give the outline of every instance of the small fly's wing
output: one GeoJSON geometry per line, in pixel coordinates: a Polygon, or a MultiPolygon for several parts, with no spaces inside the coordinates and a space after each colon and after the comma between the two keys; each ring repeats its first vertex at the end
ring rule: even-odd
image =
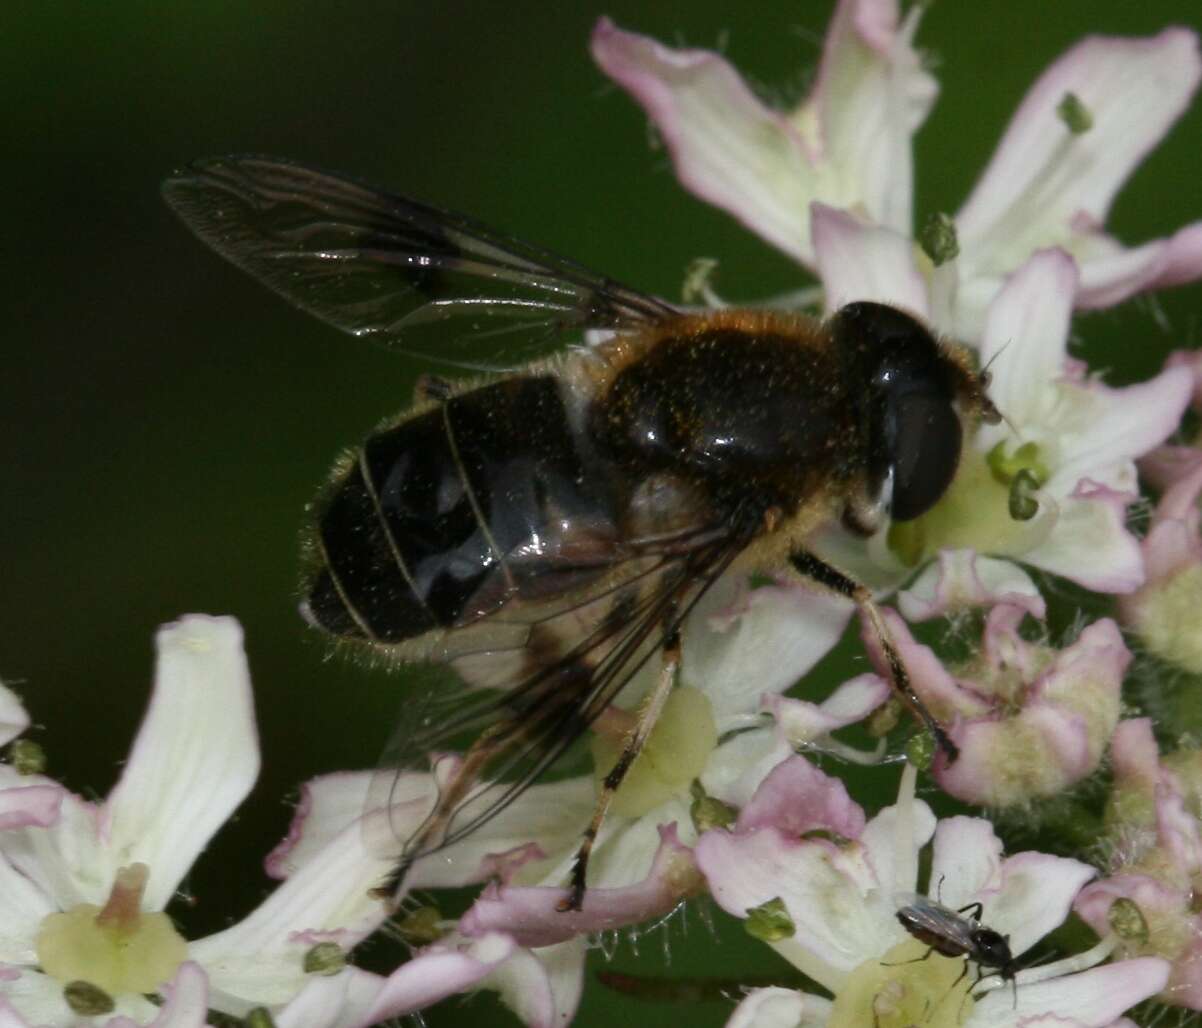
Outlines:
{"type": "Polygon", "coordinates": [[[622,329],[679,313],[667,304],[624,287],[563,258],[504,236],[470,219],[296,163],[259,156],[228,156],[198,161],[165,180],[162,191],[168,204],[206,244],[291,302],[345,332],[420,356],[469,367],[481,367],[473,344],[485,340],[490,355],[500,354],[510,366],[547,354],[584,329],[622,329]]]}
{"type": "MultiPolygon", "coordinates": [[[[487,683],[501,690],[432,692],[394,736],[388,756],[392,766],[378,774],[369,798],[368,847],[376,854],[397,860],[397,873],[386,885],[397,888],[414,862],[448,848],[500,814],[567,750],[661,648],[666,638],[750,540],[755,528],[733,525],[695,532],[692,544],[680,541],[675,549],[626,560],[599,586],[553,608],[531,607],[528,631],[511,652],[530,671],[487,683]],[[403,772],[433,767],[435,784],[418,804],[398,797],[398,784],[413,778],[403,772]],[[476,738],[462,757],[446,751],[476,738]]],[[[471,657],[458,656],[452,662],[471,682],[479,669],[508,656],[504,650],[484,650],[471,657]]],[[[453,852],[438,856],[439,875],[458,859],[453,852]]],[[[506,609],[502,616],[510,625],[521,622],[523,612],[506,609]]],[[[461,860],[478,863],[480,854],[464,854],[461,860]]],[[[535,833],[528,828],[521,840],[533,841],[535,833]]],[[[420,884],[433,884],[424,872],[420,884]]],[[[438,882],[457,880],[454,873],[438,882]]]]}
{"type": "Polygon", "coordinates": [[[971,931],[974,923],[963,915],[925,896],[915,894],[899,893],[893,897],[898,906],[896,916],[906,931],[916,938],[948,956],[959,956],[971,953],[974,947],[971,931]]]}

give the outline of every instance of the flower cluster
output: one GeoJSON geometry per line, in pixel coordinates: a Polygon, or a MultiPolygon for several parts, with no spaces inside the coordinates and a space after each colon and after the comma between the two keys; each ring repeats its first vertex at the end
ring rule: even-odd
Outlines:
{"type": "Polygon", "coordinates": [[[304,785],[291,829],[264,865],[278,885],[254,911],[214,935],[188,939],[169,911],[189,867],[252,789],[260,758],[241,628],[231,619],[192,615],[160,630],[154,692],[119,783],[103,801],[85,801],[41,773],[21,701],[0,685],[0,744],[11,744],[0,774],[0,1024],[194,1028],[219,1022],[357,1028],[408,1015],[461,992],[490,989],[528,1026],[569,1024],[583,995],[586,952],[601,934],[654,921],[703,894],[798,970],[798,985],[745,990],[729,1014],[730,1027],[1130,1026],[1123,1014],[1145,1001],[1202,1011],[1202,714],[1195,694],[1202,669],[1202,446],[1178,432],[1184,412],[1202,410],[1202,359],[1183,350],[1147,381],[1115,388],[1067,352],[1073,314],[1202,277],[1202,222],[1130,247],[1104,229],[1117,190],[1188,105],[1202,75],[1197,35],[1173,26],[1147,39],[1088,37],[1055,61],[1031,87],[965,203],[919,230],[913,225],[913,138],[937,98],[937,83],[915,44],[924,4],[902,16],[896,0],[838,0],[811,92],[790,111],[767,107],[718,53],[668,47],[601,19],[590,42],[597,65],[643,107],[666,143],[679,181],[795,260],[818,284],[793,299],[829,313],[860,299],[894,304],[972,351],[1003,421],[968,426],[956,479],[931,511],[864,539],[830,524],[808,540],[815,552],[889,599],[882,620],[919,698],[945,728],[959,757],[909,744],[894,804],[868,811],[830,769],[855,765],[889,783],[899,761],[889,653],[866,618],[863,641],[875,666],[819,701],[785,695],[842,637],[854,607],[792,578],[721,577],[687,615],[678,681],[594,838],[584,902],[568,910],[565,887],[604,778],[633,730],[645,687],[634,682],[591,726],[595,771],[532,784],[474,831],[411,865],[400,910],[380,894],[402,842],[423,830],[461,757],[438,754],[434,770],[399,773],[382,801],[368,772],[329,774],[304,785]],[[389,975],[356,966],[357,946],[383,933],[409,950],[389,975]],[[1048,603],[1061,581],[1092,597],[1069,631],[1052,628],[1048,603]],[[415,898],[480,885],[457,918],[415,898]],[[1141,495],[1140,476],[1161,494],[1141,539],[1128,517],[1141,495]],[[930,771],[931,804],[915,796],[919,771],[930,771]],[[1003,838],[1044,846],[1007,853],[1003,838]]]}

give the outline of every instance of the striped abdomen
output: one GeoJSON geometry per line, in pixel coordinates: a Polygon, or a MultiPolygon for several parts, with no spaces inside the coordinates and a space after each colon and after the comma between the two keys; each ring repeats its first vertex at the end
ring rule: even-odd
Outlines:
{"type": "Polygon", "coordinates": [[[445,403],[370,437],[333,489],[315,527],[321,564],[308,589],[307,612],[313,623],[335,634],[395,644],[431,630],[471,623],[516,596],[554,593],[577,584],[614,535],[614,520],[604,475],[585,474],[577,434],[570,425],[556,378],[544,375],[512,378],[451,397],[445,403]]]}

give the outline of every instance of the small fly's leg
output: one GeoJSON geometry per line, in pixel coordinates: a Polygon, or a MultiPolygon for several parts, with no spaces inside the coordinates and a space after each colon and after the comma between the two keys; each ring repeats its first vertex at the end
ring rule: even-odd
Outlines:
{"type": "Polygon", "coordinates": [[[808,551],[800,550],[790,555],[790,562],[799,573],[853,602],[868,619],[877,637],[889,667],[891,684],[907,708],[924,725],[947,756],[949,763],[955,761],[959,754],[958,748],[926,708],[911,686],[909,676],[869,589],[808,551]]]}
{"type": "Polygon", "coordinates": [[[936,952],[936,948],[932,946],[920,957],[898,962],[890,962],[880,961],[880,966],[889,967],[904,966],[910,964],[927,961],[932,954],[936,952]]]}
{"type": "Polygon", "coordinates": [[[572,867],[569,896],[558,905],[560,911],[581,910],[586,889],[586,875],[589,858],[598,833],[616,792],[644,745],[660,715],[673,686],[680,663],[681,648],[678,629],[672,628],[664,640],[662,662],[659,679],[639,710],[636,722],[626,740],[618,760],[606,776],[591,819],[572,867]]]}
{"type": "Polygon", "coordinates": [[[961,908],[956,912],[962,914],[975,909],[976,913],[969,916],[974,920],[979,923],[983,914],[983,904],[979,902],[973,902],[961,908]]]}

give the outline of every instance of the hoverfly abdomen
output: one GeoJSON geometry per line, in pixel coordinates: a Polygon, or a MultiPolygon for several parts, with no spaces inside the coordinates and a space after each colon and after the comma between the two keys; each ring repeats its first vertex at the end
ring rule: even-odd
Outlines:
{"type": "Polygon", "coordinates": [[[309,590],[306,610],[320,627],[340,635],[394,644],[435,629],[461,626],[487,615],[515,596],[547,588],[546,578],[587,572],[587,559],[575,560],[567,551],[589,534],[612,532],[613,520],[596,476],[586,476],[556,378],[523,375],[465,392],[372,435],[336,479],[317,524],[317,547],[322,565],[309,590]]]}

